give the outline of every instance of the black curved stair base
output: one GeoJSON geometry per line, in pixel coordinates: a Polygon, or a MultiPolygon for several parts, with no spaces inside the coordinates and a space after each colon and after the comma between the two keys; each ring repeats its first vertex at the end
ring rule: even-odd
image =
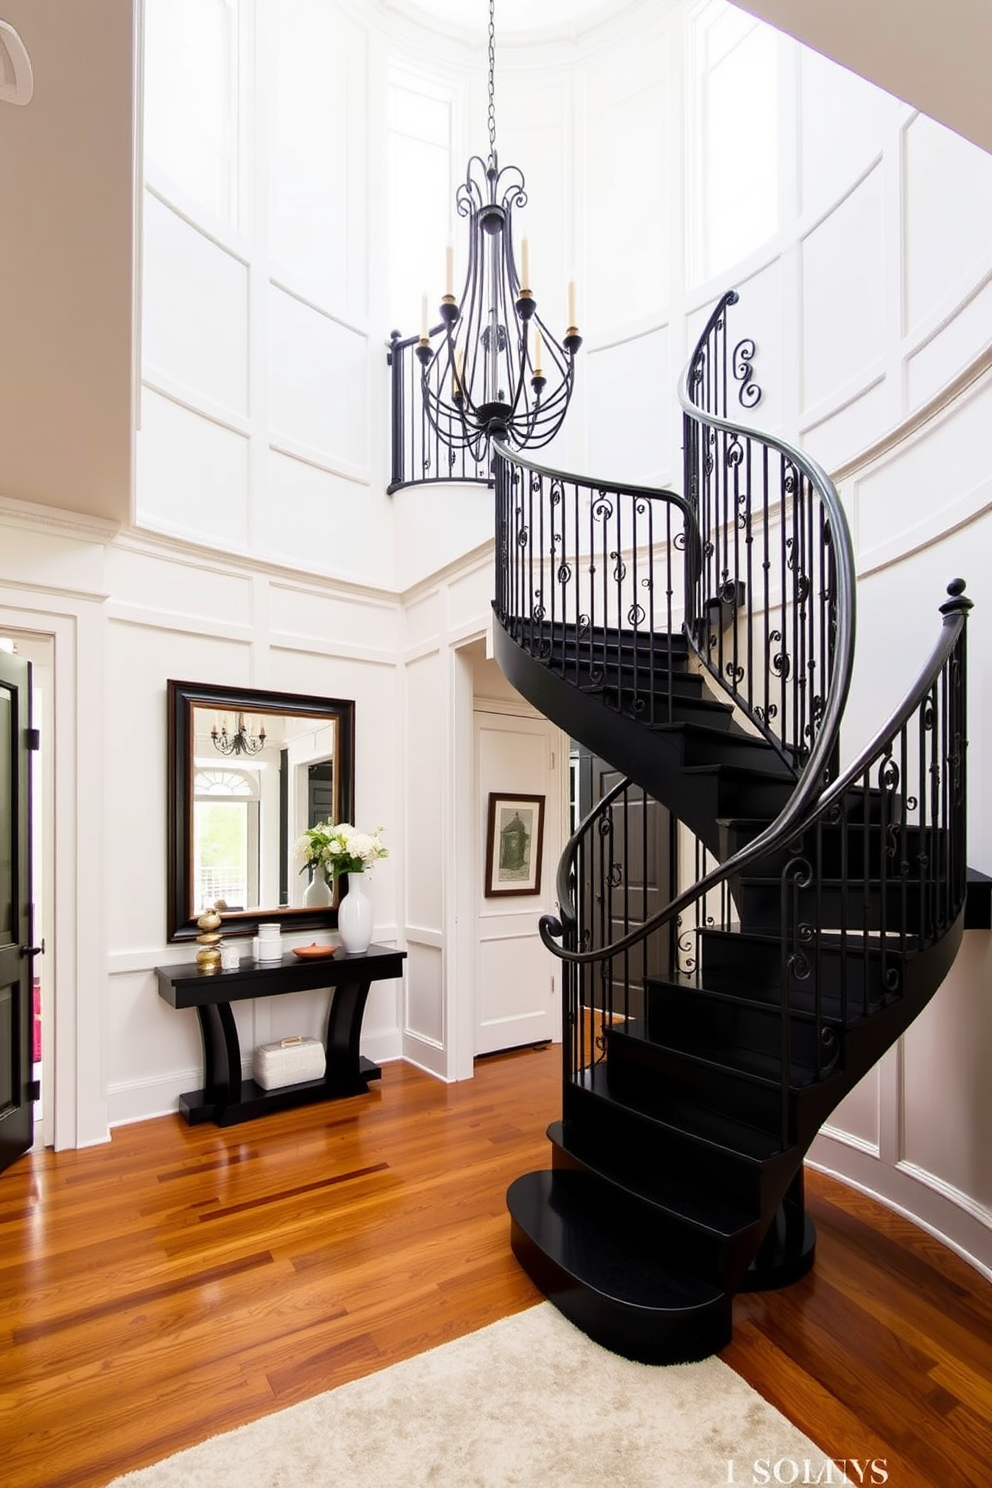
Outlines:
{"type": "Polygon", "coordinates": [[[615,1215],[600,1213],[599,1224],[591,1214],[582,1175],[557,1171],[530,1172],[514,1181],[506,1196],[511,1218],[511,1247],[520,1264],[559,1311],[597,1343],[627,1358],[649,1364],[694,1363],[724,1348],[732,1336],[732,1293],[660,1263],[651,1240],[635,1229],[618,1230],[615,1215]]]}
{"type": "Polygon", "coordinates": [[[809,1273],[815,1263],[816,1229],[805,1210],[803,1170],[801,1166],[766,1232],[740,1286],[741,1292],[757,1292],[779,1289],[791,1285],[809,1273]]]}

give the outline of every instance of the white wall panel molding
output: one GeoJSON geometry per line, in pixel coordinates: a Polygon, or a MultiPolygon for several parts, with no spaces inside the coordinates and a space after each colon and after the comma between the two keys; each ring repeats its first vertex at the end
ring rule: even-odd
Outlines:
{"type": "Polygon", "coordinates": [[[876,1159],[880,1157],[880,1151],[877,1143],[873,1143],[866,1139],[832,1124],[828,1121],[822,1127],[819,1134],[831,1141],[850,1148],[876,1159]]]}
{"type": "Polygon", "coordinates": [[[294,439],[284,434],[273,433],[268,441],[270,451],[361,486],[368,490],[371,484],[371,470],[368,463],[355,464],[336,457],[325,450],[294,439]]]}
{"type": "Polygon", "coordinates": [[[251,247],[249,239],[234,227],[218,218],[203,215],[206,209],[153,162],[147,162],[143,187],[147,194],[201,237],[247,268],[251,263],[251,247]]]}
{"type": "Polygon", "coordinates": [[[352,645],[333,638],[287,636],[271,633],[269,644],[273,657],[281,653],[296,657],[309,656],[318,659],[357,663],[372,668],[395,670],[397,666],[396,655],[387,649],[376,650],[371,646],[352,645]]]}
{"type": "Polygon", "coordinates": [[[323,297],[304,290],[292,282],[293,276],[285,272],[280,274],[275,267],[269,274],[269,286],[281,292],[302,306],[329,321],[344,330],[364,339],[368,339],[369,331],[367,323],[364,319],[360,322],[335,310],[332,304],[323,297]]]}
{"type": "Polygon", "coordinates": [[[212,400],[188,384],[178,380],[165,372],[146,359],[143,365],[141,383],[142,387],[168,400],[192,414],[218,425],[222,428],[243,437],[248,438],[252,435],[254,426],[247,414],[212,400]]]}
{"type": "Polygon", "coordinates": [[[185,635],[194,634],[251,645],[254,637],[254,628],[249,624],[240,625],[212,620],[207,618],[198,619],[185,611],[172,612],[118,601],[111,601],[107,611],[108,619],[119,624],[164,632],[177,632],[185,635]]]}
{"type": "Polygon", "coordinates": [[[476,694],[474,701],[474,712],[481,714],[539,719],[545,723],[544,717],[522,698],[515,699],[488,698],[476,694]]]}
{"type": "Polygon", "coordinates": [[[904,422],[892,436],[877,443],[866,458],[841,467],[834,479],[844,483],[846,501],[855,527],[858,575],[862,578],[888,568],[982,518],[992,504],[992,479],[986,473],[984,432],[992,415],[992,348],[961,378],[927,408],[904,422]],[[899,525],[894,530],[890,512],[898,494],[901,512],[899,525]]]}
{"type": "Polygon", "coordinates": [[[807,1161],[812,1168],[830,1175],[881,1202],[904,1218],[911,1221],[948,1246],[992,1282],[992,1215],[975,1207],[965,1195],[959,1201],[950,1190],[941,1191],[921,1181],[911,1172],[890,1167],[850,1144],[835,1141],[825,1132],[820,1132],[811,1148],[807,1161]]]}
{"type": "Polygon", "coordinates": [[[433,929],[418,925],[412,925],[408,923],[405,930],[406,944],[422,946],[436,950],[442,950],[444,943],[443,932],[439,929],[433,929]]]}
{"type": "Polygon", "coordinates": [[[309,573],[300,578],[298,567],[288,562],[281,562],[270,557],[245,553],[218,552],[200,539],[136,529],[129,531],[116,531],[113,544],[115,551],[136,553],[166,559],[182,568],[225,575],[269,577],[274,591],[298,595],[311,595],[318,598],[339,597],[346,601],[367,602],[392,610],[400,604],[400,596],[391,590],[357,581],[309,573]],[[295,582],[288,580],[287,574],[292,575],[295,582]]]}

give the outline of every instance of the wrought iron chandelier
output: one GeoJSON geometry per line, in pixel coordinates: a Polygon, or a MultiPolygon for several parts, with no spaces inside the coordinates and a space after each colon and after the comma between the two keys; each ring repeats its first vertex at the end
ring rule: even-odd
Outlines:
{"type": "Polygon", "coordinates": [[[438,437],[453,450],[469,449],[478,460],[493,437],[521,448],[546,446],[558,431],[572,396],[575,356],[582,342],[576,326],[574,281],[568,285],[568,329],[560,342],[540,316],[530,283],[528,241],[522,238],[520,272],[514,255],[513,214],[527,204],[524,175],[516,166],[499,167],[496,147],[494,0],[490,0],[488,44],[488,160],[473,155],[455,198],[458,215],[468,219],[468,267],[460,301],[454,297],[454,249],[447,249],[447,283],[440,307],[441,326],[429,328],[428,303],[424,296],[421,334],[417,347],[425,412],[438,437]]]}
{"type": "Polygon", "coordinates": [[[249,757],[257,754],[265,747],[266,737],[264,724],[261,725],[257,736],[252,736],[246,728],[245,715],[239,712],[237,716],[237,728],[233,734],[228,735],[226,719],[222,720],[220,729],[215,725],[211,731],[214,748],[224,756],[249,757]]]}

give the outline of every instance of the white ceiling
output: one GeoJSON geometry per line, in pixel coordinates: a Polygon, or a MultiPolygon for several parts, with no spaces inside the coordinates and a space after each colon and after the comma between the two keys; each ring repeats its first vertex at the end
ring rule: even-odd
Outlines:
{"type": "MultiPolygon", "coordinates": [[[[495,0],[495,25],[497,42],[553,34],[571,36],[600,24],[628,8],[632,0],[495,0]]],[[[384,0],[385,8],[401,12],[424,25],[450,34],[476,37],[484,41],[488,35],[489,0],[384,0]]]]}

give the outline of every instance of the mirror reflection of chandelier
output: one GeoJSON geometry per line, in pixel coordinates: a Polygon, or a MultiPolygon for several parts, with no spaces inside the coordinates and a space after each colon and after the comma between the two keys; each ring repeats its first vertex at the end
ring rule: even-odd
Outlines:
{"type": "Polygon", "coordinates": [[[516,166],[499,167],[496,148],[494,85],[495,59],[494,0],[489,1],[489,160],[474,156],[469,160],[466,177],[456,194],[457,213],[468,220],[468,268],[461,300],[455,300],[453,248],[447,250],[446,291],[439,306],[442,325],[431,330],[424,296],[421,333],[416,353],[422,368],[421,380],[425,412],[438,437],[452,449],[469,449],[478,460],[493,437],[519,448],[545,446],[559,430],[572,395],[575,354],[583,342],[575,326],[575,285],[568,283],[567,332],[559,343],[539,314],[530,281],[528,240],[522,239],[519,273],[514,255],[512,214],[527,204],[524,174],[516,166]]]}
{"type": "Polygon", "coordinates": [[[215,724],[211,732],[214,748],[224,756],[252,756],[264,749],[266,738],[264,723],[260,728],[257,736],[250,735],[246,727],[245,714],[238,712],[237,717],[237,728],[233,734],[228,734],[226,717],[222,719],[220,728],[215,724]]]}

